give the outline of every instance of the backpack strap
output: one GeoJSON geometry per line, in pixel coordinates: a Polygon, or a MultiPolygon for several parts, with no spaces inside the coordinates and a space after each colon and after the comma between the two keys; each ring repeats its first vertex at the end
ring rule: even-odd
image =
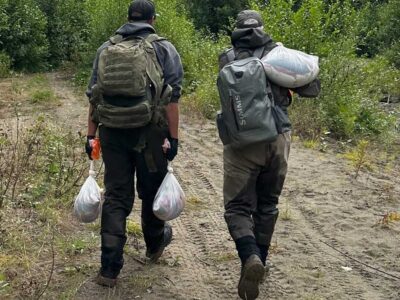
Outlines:
{"type": "Polygon", "coordinates": [[[238,56],[242,58],[243,58],[242,55],[239,54],[243,53],[247,53],[246,57],[252,56],[257,57],[261,59],[264,53],[265,48],[264,46],[257,48],[256,48],[251,55],[251,49],[242,49],[237,55],[235,52],[234,48],[232,48],[226,51],[225,54],[229,63],[237,59],[238,56]]]}
{"type": "Polygon", "coordinates": [[[231,62],[235,60],[236,56],[235,52],[233,48],[230,49],[225,52],[228,62],[231,62]]]}
{"type": "Polygon", "coordinates": [[[158,36],[157,34],[151,34],[149,35],[144,39],[148,42],[151,43],[152,43],[156,41],[161,41],[166,40],[166,38],[158,36]]]}
{"type": "Polygon", "coordinates": [[[262,47],[260,47],[254,50],[253,55],[253,56],[258,58],[261,59],[263,55],[264,51],[264,47],[265,48],[263,45],[262,47]]]}
{"type": "Polygon", "coordinates": [[[272,106],[273,108],[275,105],[275,101],[274,96],[272,90],[270,81],[267,78],[267,85],[266,90],[269,98],[270,98],[272,106]]]}
{"type": "Polygon", "coordinates": [[[112,43],[111,44],[115,45],[123,41],[124,39],[122,35],[118,34],[113,36],[108,40],[112,43]]]}

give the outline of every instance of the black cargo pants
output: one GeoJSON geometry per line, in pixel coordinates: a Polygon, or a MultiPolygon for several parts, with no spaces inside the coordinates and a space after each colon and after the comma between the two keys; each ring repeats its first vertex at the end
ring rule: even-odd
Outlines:
{"type": "Polygon", "coordinates": [[[262,143],[248,146],[239,150],[232,149],[229,145],[224,147],[224,187],[225,219],[234,242],[244,237],[253,237],[259,245],[265,246],[269,247],[274,230],[279,211],[277,207],[279,199],[284,183],[287,172],[289,151],[290,151],[290,131],[278,136],[277,140],[271,143],[262,143]]]}
{"type": "Polygon", "coordinates": [[[103,159],[105,167],[104,181],[105,185],[105,200],[102,208],[101,229],[101,255],[102,275],[113,278],[117,276],[123,266],[123,249],[126,242],[126,220],[133,207],[135,193],[134,186],[136,172],[138,197],[142,200],[142,210],[141,215],[144,238],[147,248],[153,253],[159,246],[163,237],[165,222],[160,220],[153,214],[152,205],[156,194],[167,172],[167,161],[161,147],[166,136],[166,132],[154,128],[148,133],[152,138],[147,143],[145,152],[136,150],[140,142],[144,129],[114,129],[100,126],[99,131],[103,159]],[[144,154],[150,149],[153,158],[152,162],[157,168],[157,172],[150,172],[147,154],[144,154]]]}

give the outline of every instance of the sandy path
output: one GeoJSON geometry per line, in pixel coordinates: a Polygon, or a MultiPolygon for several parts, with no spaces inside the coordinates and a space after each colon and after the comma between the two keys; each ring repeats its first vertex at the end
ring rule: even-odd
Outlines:
{"type": "MultiPolygon", "coordinates": [[[[260,299],[400,299],[400,224],[394,222],[388,226],[376,225],[383,213],[400,211],[400,199],[399,170],[391,176],[375,173],[362,173],[356,181],[352,176],[352,171],[346,162],[332,154],[319,152],[302,148],[298,143],[294,143],[291,154],[289,174],[281,201],[281,215],[273,240],[274,244],[271,256],[272,266],[271,273],[262,288],[260,299]],[[389,276],[362,265],[346,257],[343,253],[393,275],[389,276]]],[[[172,222],[174,233],[173,243],[166,251],[161,263],[156,265],[144,265],[137,261],[144,259],[143,241],[139,242],[139,253],[128,252],[119,284],[116,289],[105,289],[94,284],[91,277],[81,284],[75,299],[237,299],[236,288],[240,270],[239,262],[223,218],[222,193],[223,176],[222,149],[212,122],[195,120],[183,115],[181,126],[181,145],[179,155],[173,166],[188,197],[188,207],[180,218],[172,222]]],[[[62,122],[76,130],[85,132],[86,104],[84,97],[78,99],[59,74],[50,74],[49,77],[56,93],[63,98],[63,105],[59,107],[55,116],[62,122]]],[[[136,202],[132,218],[139,222],[140,201],[136,202]]],[[[85,259],[98,263],[98,254],[85,259]]],[[[133,249],[135,243],[130,239],[127,246],[133,249]]]]}

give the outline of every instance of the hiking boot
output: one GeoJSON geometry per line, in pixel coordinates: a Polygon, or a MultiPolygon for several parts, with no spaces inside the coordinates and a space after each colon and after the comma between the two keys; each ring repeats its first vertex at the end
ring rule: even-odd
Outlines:
{"type": "Polygon", "coordinates": [[[238,293],[241,299],[249,300],[253,300],[257,298],[259,294],[259,285],[263,279],[265,272],[265,268],[260,259],[257,255],[253,254],[248,258],[243,266],[239,283],[238,288],[238,293]]]}
{"type": "Polygon", "coordinates": [[[153,252],[150,252],[148,248],[146,252],[146,257],[148,257],[151,263],[152,262],[157,262],[157,261],[161,256],[163,253],[165,248],[171,243],[173,234],[172,232],[172,228],[169,224],[165,224],[164,231],[164,235],[161,244],[157,250],[153,252]]]}
{"type": "Polygon", "coordinates": [[[99,273],[95,279],[95,282],[99,285],[111,288],[115,287],[115,286],[117,282],[117,278],[112,278],[104,276],[103,276],[100,271],[99,273]]]}

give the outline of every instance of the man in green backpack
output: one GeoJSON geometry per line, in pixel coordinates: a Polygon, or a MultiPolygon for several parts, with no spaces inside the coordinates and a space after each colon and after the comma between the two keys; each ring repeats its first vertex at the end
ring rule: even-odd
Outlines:
{"type": "MultiPolygon", "coordinates": [[[[287,171],[291,136],[290,137],[291,126],[287,113],[287,109],[291,102],[291,93],[288,88],[279,86],[265,79],[265,73],[261,71],[259,58],[263,57],[277,45],[264,31],[262,18],[257,11],[246,10],[239,13],[236,22],[236,27],[231,36],[233,48],[222,53],[219,58],[220,72],[218,83],[223,113],[218,116],[218,128],[224,145],[224,189],[225,219],[242,263],[242,268],[238,288],[239,296],[243,299],[256,299],[259,294],[259,286],[266,272],[267,256],[278,215],[278,200],[282,190],[287,171]]],[[[293,90],[302,97],[316,97],[321,89],[318,79],[305,86],[293,90]]]]}
{"type": "Polygon", "coordinates": [[[137,183],[137,192],[142,201],[142,228],[147,249],[146,255],[153,263],[161,256],[165,248],[172,241],[172,228],[154,215],[152,208],[154,198],[167,172],[168,161],[172,161],[178,153],[178,134],[179,112],[178,101],[181,95],[181,89],[183,70],[180,58],[174,46],[165,39],[156,35],[153,27],[156,16],[154,3],[149,0],[134,0],[129,7],[127,23],[117,30],[116,34],[100,47],[94,62],[93,71],[87,93],[90,103],[86,152],[91,160],[92,149],[91,145],[98,128],[105,170],[104,180],[105,186],[105,200],[102,207],[101,228],[101,268],[95,282],[101,285],[113,287],[123,266],[123,249],[126,242],[126,220],[133,208],[135,172],[137,183]]]}

